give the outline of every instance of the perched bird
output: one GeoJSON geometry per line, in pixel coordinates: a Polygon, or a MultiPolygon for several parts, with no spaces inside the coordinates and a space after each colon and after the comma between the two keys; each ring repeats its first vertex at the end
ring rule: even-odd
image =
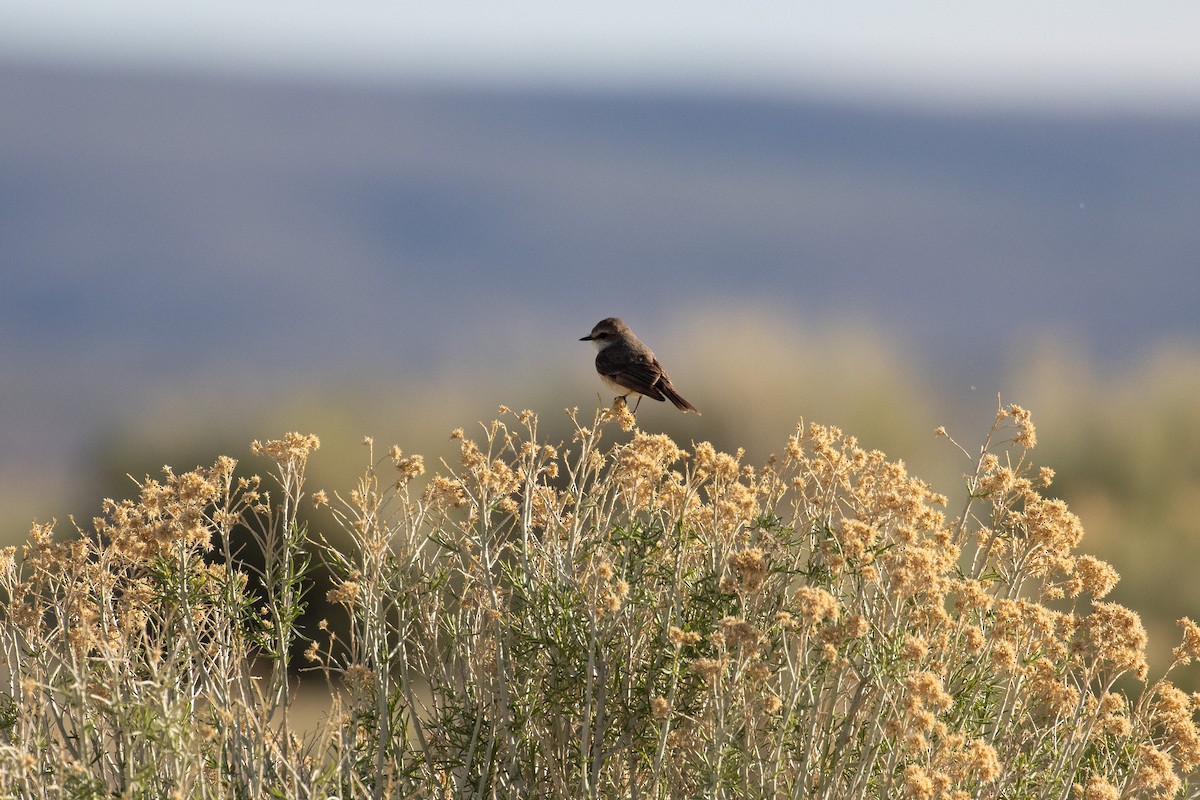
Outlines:
{"type": "Polygon", "coordinates": [[[643,395],[658,401],[669,400],[683,412],[701,413],[698,409],[682,397],[675,389],[668,375],[650,349],[636,337],[623,320],[611,316],[596,324],[589,335],[582,337],[579,341],[593,341],[599,350],[594,364],[602,380],[617,392],[624,401],[631,395],[638,395],[638,405],[643,395]]]}

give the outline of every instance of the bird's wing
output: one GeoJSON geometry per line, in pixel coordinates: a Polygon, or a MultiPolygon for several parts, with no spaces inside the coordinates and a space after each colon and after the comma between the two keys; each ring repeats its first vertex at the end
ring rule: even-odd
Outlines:
{"type": "Polygon", "coordinates": [[[644,357],[638,354],[614,354],[610,352],[613,348],[607,348],[598,353],[596,360],[596,368],[600,374],[625,388],[656,400],[664,401],[665,395],[656,384],[664,372],[656,359],[644,357]]]}

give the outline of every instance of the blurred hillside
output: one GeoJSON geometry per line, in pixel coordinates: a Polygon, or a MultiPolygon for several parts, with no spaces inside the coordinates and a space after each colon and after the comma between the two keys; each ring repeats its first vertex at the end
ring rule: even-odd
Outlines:
{"type": "Polygon", "coordinates": [[[125,476],[209,462],[221,451],[245,458],[249,440],[296,429],[322,436],[313,482],[344,489],[365,433],[437,460],[449,430],[491,417],[498,403],[537,409],[548,432],[567,431],[559,409],[598,402],[591,347],[577,341],[601,317],[620,314],[655,349],[702,418],[643,403],[641,425],[729,449],[746,446],[753,464],[780,447],[799,417],[842,426],[954,493],[958,469],[953,450],[930,434],[937,424],[971,444],[989,425],[997,393],[1033,409],[1043,443],[1036,456],[1059,471],[1058,488],[1081,512],[1095,551],[1125,575],[1118,600],[1168,617],[1199,613],[1200,597],[1185,576],[1200,541],[1199,357],[1200,219],[1200,114],[963,111],[695,94],[505,92],[80,71],[0,64],[0,472],[0,520],[15,541],[35,518],[95,513],[100,497],[132,490],[125,476]]]}

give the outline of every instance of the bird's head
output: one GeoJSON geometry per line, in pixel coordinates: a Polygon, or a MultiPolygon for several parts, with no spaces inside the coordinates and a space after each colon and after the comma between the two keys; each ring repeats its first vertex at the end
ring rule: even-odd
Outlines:
{"type": "Polygon", "coordinates": [[[615,341],[619,338],[629,333],[629,328],[620,318],[610,317],[599,321],[593,328],[589,335],[582,337],[579,341],[593,341],[600,350],[615,341]]]}

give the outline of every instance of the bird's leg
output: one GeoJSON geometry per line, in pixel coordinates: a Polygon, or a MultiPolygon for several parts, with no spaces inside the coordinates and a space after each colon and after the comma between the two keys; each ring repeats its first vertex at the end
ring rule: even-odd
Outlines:
{"type": "Polygon", "coordinates": [[[632,413],[636,413],[637,410],[640,405],[640,400],[642,399],[643,395],[639,395],[638,399],[635,404],[635,406],[632,413]]]}

